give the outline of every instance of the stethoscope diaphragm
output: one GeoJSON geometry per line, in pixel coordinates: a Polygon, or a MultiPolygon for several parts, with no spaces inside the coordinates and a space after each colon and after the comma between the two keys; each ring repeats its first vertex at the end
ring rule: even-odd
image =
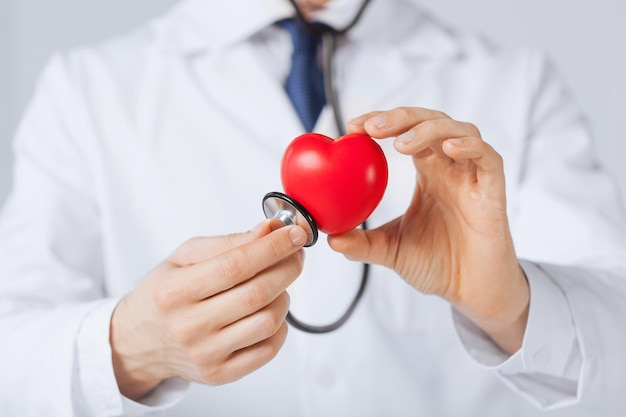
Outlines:
{"type": "Polygon", "coordinates": [[[286,194],[278,192],[270,192],[265,195],[262,203],[264,215],[269,219],[277,219],[285,225],[297,225],[303,228],[306,232],[307,236],[307,240],[304,246],[309,247],[314,245],[318,238],[318,229],[314,220],[305,208],[295,200],[286,194]]]}

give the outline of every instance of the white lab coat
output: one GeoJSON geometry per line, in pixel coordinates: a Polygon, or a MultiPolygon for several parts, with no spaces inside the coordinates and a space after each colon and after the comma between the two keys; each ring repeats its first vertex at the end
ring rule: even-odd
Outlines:
{"type": "MultiPolygon", "coordinates": [[[[263,217],[260,200],[266,192],[280,190],[279,163],[284,147],[303,130],[282,88],[290,54],[288,37],[269,23],[292,13],[285,0],[196,1],[182,3],[166,16],[117,40],[55,56],[46,68],[16,138],[15,184],[0,221],[0,416],[103,416],[157,412],[174,416],[537,416],[541,409],[556,409],[552,416],[617,416],[626,414],[626,252],[626,229],[615,187],[595,161],[585,121],[550,65],[534,51],[503,51],[472,34],[452,31],[401,0],[376,0],[336,53],[338,91],[345,117],[398,106],[421,106],[441,110],[458,120],[471,121],[504,158],[510,221],[518,254],[531,284],[530,318],[522,349],[509,358],[439,298],[419,294],[389,270],[374,266],[370,286],[351,320],[339,332],[313,336],[292,329],[280,354],[265,367],[235,383],[212,388],[170,379],[139,405],[121,397],[114,380],[108,341],[109,319],[116,302],[187,238],[227,233],[249,229],[263,217]]],[[[290,289],[293,313],[299,318],[316,324],[331,321],[343,311],[356,290],[361,267],[330,251],[324,240],[308,250],[304,274],[290,289]]],[[[374,226],[392,219],[406,209],[416,179],[410,158],[395,153],[389,141],[382,142],[391,169],[387,194],[369,222],[374,226]]],[[[322,114],[315,131],[336,135],[328,107],[322,114]]],[[[329,21],[343,20],[352,1],[344,1],[329,21]]]]}

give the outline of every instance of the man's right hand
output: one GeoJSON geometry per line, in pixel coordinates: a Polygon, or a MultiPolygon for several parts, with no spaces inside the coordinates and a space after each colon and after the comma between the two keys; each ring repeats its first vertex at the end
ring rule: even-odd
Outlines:
{"type": "Polygon", "coordinates": [[[128,398],[138,400],[164,380],[173,377],[205,384],[218,385],[236,380],[256,370],[271,360],[283,345],[287,332],[285,320],[289,305],[289,299],[286,289],[301,273],[306,232],[298,226],[281,227],[273,231],[276,221],[265,221],[251,231],[227,236],[195,238],[184,243],[118,304],[112,316],[110,337],[115,375],[121,392],[128,398]]]}

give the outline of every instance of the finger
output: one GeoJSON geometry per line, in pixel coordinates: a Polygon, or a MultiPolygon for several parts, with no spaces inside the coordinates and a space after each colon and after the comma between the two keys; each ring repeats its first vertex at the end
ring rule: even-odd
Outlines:
{"type": "Polygon", "coordinates": [[[368,120],[383,112],[380,111],[373,111],[368,113],[367,113],[349,120],[346,124],[347,132],[351,134],[355,133],[366,134],[364,123],[368,120]]]}
{"type": "Polygon", "coordinates": [[[451,138],[476,137],[480,137],[480,132],[473,124],[469,123],[461,122],[451,119],[430,119],[422,122],[399,135],[394,142],[394,146],[398,152],[409,155],[416,155],[424,150],[429,148],[437,152],[441,152],[441,142],[451,138]]]}
{"type": "Polygon", "coordinates": [[[442,149],[448,156],[456,161],[471,161],[476,168],[476,175],[479,185],[489,188],[495,186],[501,187],[504,186],[504,175],[503,160],[493,147],[479,138],[471,137],[465,138],[455,138],[444,141],[442,145],[442,149]]]}
{"type": "Polygon", "coordinates": [[[179,276],[180,286],[187,289],[191,299],[199,301],[229,289],[247,280],[256,274],[266,269],[302,248],[307,238],[306,232],[300,226],[286,226],[254,240],[231,248],[219,255],[200,263],[175,271],[179,276]]]}
{"type": "Polygon", "coordinates": [[[288,330],[287,324],[283,322],[278,331],[272,336],[258,343],[235,352],[227,359],[218,373],[214,375],[211,382],[217,384],[223,384],[235,381],[247,375],[260,368],[272,360],[278,353],[285,342],[288,330]]]}
{"type": "Polygon", "coordinates": [[[275,300],[262,309],[231,324],[225,327],[220,330],[220,337],[223,341],[223,356],[229,355],[234,352],[261,342],[271,337],[278,332],[285,320],[289,307],[289,295],[284,290],[275,300]]]}
{"type": "Polygon", "coordinates": [[[214,326],[221,328],[236,322],[261,310],[276,300],[301,273],[303,264],[303,252],[300,251],[268,268],[252,278],[230,289],[205,300],[202,304],[205,311],[202,315],[214,326]]]}
{"type": "MultiPolygon", "coordinates": [[[[329,245],[333,250],[342,254],[350,260],[373,264],[377,264],[387,266],[391,266],[391,259],[393,256],[395,246],[388,238],[394,234],[385,232],[383,228],[368,230],[356,229],[341,235],[327,237],[329,245]]],[[[394,227],[396,219],[388,225],[394,227]]]]}
{"type": "Polygon", "coordinates": [[[270,233],[271,229],[269,220],[265,220],[246,232],[214,237],[195,237],[188,240],[181,245],[172,253],[168,259],[169,262],[179,267],[196,264],[221,254],[237,246],[243,245],[270,233]]]}
{"type": "Polygon", "coordinates": [[[428,120],[445,119],[450,119],[446,114],[438,111],[423,108],[413,107],[399,107],[391,110],[379,112],[366,120],[363,124],[364,129],[367,134],[375,138],[385,138],[399,135],[405,132],[409,129],[428,120]]]}

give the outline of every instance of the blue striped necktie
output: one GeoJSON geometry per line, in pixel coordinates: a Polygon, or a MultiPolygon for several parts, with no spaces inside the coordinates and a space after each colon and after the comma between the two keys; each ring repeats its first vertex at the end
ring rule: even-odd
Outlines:
{"type": "Polygon", "coordinates": [[[323,74],[317,61],[317,52],[321,43],[321,36],[313,33],[309,30],[298,20],[294,18],[280,21],[279,24],[290,34],[293,44],[293,51],[291,69],[286,80],[285,89],[306,131],[312,131],[325,103],[323,74]]]}

